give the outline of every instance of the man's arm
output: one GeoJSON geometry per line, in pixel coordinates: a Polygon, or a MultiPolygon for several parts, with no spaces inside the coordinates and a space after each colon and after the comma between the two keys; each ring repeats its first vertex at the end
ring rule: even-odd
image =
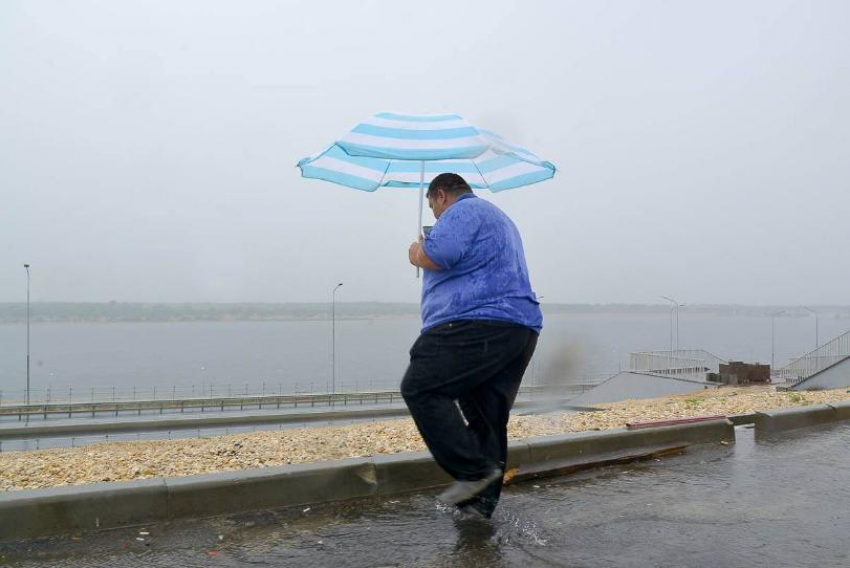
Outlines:
{"type": "Polygon", "coordinates": [[[442,268],[431,260],[424,251],[422,245],[422,237],[420,236],[419,241],[412,243],[409,248],[409,260],[412,265],[429,270],[442,270],[442,268]]]}

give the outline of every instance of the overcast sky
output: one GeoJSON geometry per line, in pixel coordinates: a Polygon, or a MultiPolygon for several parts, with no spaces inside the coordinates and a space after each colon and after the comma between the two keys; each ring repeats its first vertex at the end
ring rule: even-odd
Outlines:
{"type": "Polygon", "coordinates": [[[323,148],[374,112],[456,113],[536,152],[560,168],[553,181],[497,194],[479,193],[505,210],[522,231],[534,288],[550,302],[655,303],[663,293],[686,303],[847,304],[850,275],[850,2],[540,2],[253,1],[61,2],[4,0],[0,6],[0,302],[25,300],[24,261],[32,264],[32,299],[39,301],[326,301],[335,282],[344,281],[339,300],[418,301],[420,286],[405,255],[416,231],[416,191],[386,189],[370,194],[300,177],[296,161],[323,148]]]}

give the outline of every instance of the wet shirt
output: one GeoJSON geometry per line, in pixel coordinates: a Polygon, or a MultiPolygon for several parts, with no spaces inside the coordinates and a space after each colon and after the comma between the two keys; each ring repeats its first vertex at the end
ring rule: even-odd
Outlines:
{"type": "Polygon", "coordinates": [[[424,270],[421,307],[423,326],[422,331],[444,322],[463,319],[504,321],[522,325],[539,332],[542,327],[542,316],[536,296],[531,287],[520,235],[515,225],[498,207],[470,193],[461,195],[456,202],[444,211],[423,243],[424,250],[428,257],[444,270],[424,270]]]}

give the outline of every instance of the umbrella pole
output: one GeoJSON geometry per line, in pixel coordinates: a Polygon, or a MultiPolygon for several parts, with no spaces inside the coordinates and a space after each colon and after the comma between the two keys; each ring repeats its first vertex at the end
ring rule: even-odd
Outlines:
{"type": "MultiPolygon", "coordinates": [[[[424,177],[425,165],[424,161],[421,161],[420,177],[419,198],[417,233],[417,238],[422,235],[423,200],[424,198],[424,177]]],[[[420,269],[417,265],[416,270],[416,277],[420,278],[420,269]]]]}

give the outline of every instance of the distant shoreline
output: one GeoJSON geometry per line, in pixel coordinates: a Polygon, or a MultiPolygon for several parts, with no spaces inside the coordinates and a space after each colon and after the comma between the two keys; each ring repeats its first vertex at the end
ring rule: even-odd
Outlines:
{"type": "MultiPolygon", "coordinates": [[[[32,323],[58,323],[231,322],[310,321],[329,321],[331,317],[331,303],[144,303],[122,302],[90,303],[55,302],[37,302],[31,304],[30,317],[32,323]]],[[[413,303],[349,302],[337,302],[336,317],[341,320],[361,320],[419,316],[419,305],[413,303]]],[[[571,314],[630,314],[669,313],[670,306],[663,304],[558,304],[543,302],[542,307],[546,315],[571,314]]],[[[780,318],[812,317],[810,312],[800,306],[689,305],[681,308],[682,312],[729,316],[765,317],[781,311],[780,318]]],[[[0,304],[0,324],[18,324],[26,321],[26,304],[22,302],[0,304]]],[[[850,306],[816,306],[821,318],[850,319],[850,306]]]]}

